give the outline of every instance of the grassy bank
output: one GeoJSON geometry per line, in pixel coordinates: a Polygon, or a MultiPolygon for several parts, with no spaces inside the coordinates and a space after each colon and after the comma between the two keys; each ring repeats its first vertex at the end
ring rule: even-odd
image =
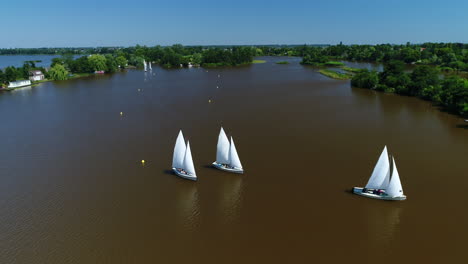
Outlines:
{"type": "Polygon", "coordinates": [[[346,74],[340,73],[332,70],[324,69],[319,70],[319,71],[321,74],[334,79],[343,80],[347,80],[351,78],[353,76],[350,74],[346,74]]]}
{"type": "Polygon", "coordinates": [[[365,69],[356,68],[345,66],[344,66],[340,68],[344,69],[343,70],[354,73],[358,73],[363,71],[365,69]]]}
{"type": "Polygon", "coordinates": [[[264,63],[267,61],[265,60],[253,60],[252,63],[255,64],[259,64],[264,63]]]}
{"type": "Polygon", "coordinates": [[[287,61],[280,61],[276,62],[276,64],[289,64],[289,62],[287,61]]]}

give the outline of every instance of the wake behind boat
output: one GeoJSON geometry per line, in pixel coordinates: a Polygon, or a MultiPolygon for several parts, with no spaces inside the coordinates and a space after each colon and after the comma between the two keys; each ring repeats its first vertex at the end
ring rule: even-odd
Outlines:
{"type": "Polygon", "coordinates": [[[187,179],[196,181],[197,177],[196,175],[193,161],[189,142],[187,140],[187,145],[185,145],[184,138],[181,130],[180,131],[175,143],[173,158],[172,169],[177,176],[187,179]]]}
{"type": "Polygon", "coordinates": [[[229,172],[243,174],[243,170],[234,142],[233,138],[231,136],[231,141],[230,143],[222,127],[221,128],[220,133],[218,139],[217,148],[216,161],[211,164],[218,169],[229,172]]]}
{"type": "Polygon", "coordinates": [[[405,200],[406,196],[404,195],[401,183],[394,158],[391,158],[391,166],[390,164],[389,157],[386,146],[385,146],[383,151],[379,158],[379,159],[367,184],[364,188],[360,187],[353,187],[353,193],[370,198],[385,200],[405,200]]]}

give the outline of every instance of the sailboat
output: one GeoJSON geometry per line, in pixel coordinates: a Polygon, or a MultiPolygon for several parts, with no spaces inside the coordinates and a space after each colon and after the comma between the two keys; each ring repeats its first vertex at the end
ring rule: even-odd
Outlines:
{"type": "Polygon", "coordinates": [[[243,174],[244,171],[241,164],[234,142],[233,138],[231,136],[231,141],[230,143],[222,127],[221,128],[220,133],[218,139],[217,148],[216,161],[211,164],[216,168],[224,171],[236,173],[243,174]]]}
{"type": "Polygon", "coordinates": [[[151,60],[150,62],[148,62],[149,69],[151,72],[152,69],[151,60]]]}
{"type": "Polygon", "coordinates": [[[385,200],[405,200],[406,196],[404,195],[399,175],[394,158],[392,156],[390,163],[390,158],[387,151],[387,147],[385,145],[383,152],[382,152],[370,178],[367,184],[364,188],[360,187],[353,187],[353,193],[370,198],[385,200]]]}
{"type": "Polygon", "coordinates": [[[147,69],[147,65],[145,60],[143,60],[144,70],[146,73],[147,69]]]}
{"type": "Polygon", "coordinates": [[[192,180],[196,181],[197,179],[191,152],[189,141],[187,141],[187,145],[185,144],[183,135],[181,130],[178,135],[174,149],[173,160],[172,165],[172,169],[176,175],[186,179],[192,180]]]}

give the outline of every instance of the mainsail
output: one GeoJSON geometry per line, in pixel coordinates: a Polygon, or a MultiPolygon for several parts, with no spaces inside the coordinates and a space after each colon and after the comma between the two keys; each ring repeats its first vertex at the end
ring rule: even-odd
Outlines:
{"type": "Polygon", "coordinates": [[[221,128],[220,133],[218,139],[217,147],[216,162],[222,164],[229,164],[229,156],[230,144],[228,139],[222,127],[221,128]]]}
{"type": "Polygon", "coordinates": [[[382,152],[370,178],[366,186],[366,188],[373,189],[379,189],[383,187],[386,183],[386,180],[388,183],[389,175],[390,166],[389,162],[387,150],[386,146],[385,146],[382,152]]]}
{"type": "Polygon", "coordinates": [[[231,138],[231,143],[229,155],[230,162],[230,166],[240,169],[242,169],[242,166],[237,152],[232,136],[231,138]]]}
{"type": "Polygon", "coordinates": [[[186,146],[184,141],[184,137],[183,136],[182,131],[180,131],[176,140],[176,145],[175,143],[173,158],[172,167],[175,168],[181,168],[183,167],[183,163],[186,150],[186,146]]]}
{"type": "Polygon", "coordinates": [[[187,146],[186,148],[185,155],[183,163],[183,167],[187,173],[192,175],[196,175],[195,170],[191,153],[189,142],[187,142],[187,146]]]}
{"type": "Polygon", "coordinates": [[[143,60],[144,70],[145,71],[147,71],[147,65],[145,60],[143,60]]]}
{"type": "Polygon", "coordinates": [[[150,70],[152,70],[152,66],[150,61],[148,64],[150,70]]]}
{"type": "Polygon", "coordinates": [[[403,195],[403,191],[398,171],[397,172],[396,164],[394,159],[391,160],[393,161],[392,163],[393,171],[392,176],[389,183],[388,187],[386,189],[386,193],[390,196],[392,197],[401,196],[403,195]]]}

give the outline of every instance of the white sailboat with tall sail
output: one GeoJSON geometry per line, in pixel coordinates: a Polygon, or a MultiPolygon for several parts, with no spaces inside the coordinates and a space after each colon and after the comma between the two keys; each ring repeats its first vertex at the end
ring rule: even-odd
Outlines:
{"type": "Polygon", "coordinates": [[[360,187],[353,187],[353,193],[370,198],[385,200],[405,200],[406,196],[403,194],[403,190],[400,179],[399,175],[394,158],[392,157],[390,162],[390,157],[387,151],[387,147],[385,146],[382,152],[370,178],[369,179],[367,184],[364,188],[360,187]]]}
{"type": "Polygon", "coordinates": [[[147,65],[145,60],[143,60],[144,70],[146,73],[147,69],[147,65]]]}
{"type": "Polygon", "coordinates": [[[174,149],[173,160],[172,165],[172,169],[176,175],[186,179],[192,180],[196,181],[197,179],[190,147],[189,140],[186,146],[182,132],[181,130],[178,135],[174,149]]]}
{"type": "Polygon", "coordinates": [[[234,142],[233,138],[231,136],[231,141],[230,143],[222,127],[221,128],[220,133],[218,139],[217,148],[216,161],[211,164],[216,168],[224,171],[242,174],[244,171],[237,152],[234,142]]]}
{"type": "Polygon", "coordinates": [[[152,70],[152,66],[151,62],[152,61],[148,62],[148,66],[150,71],[152,70]]]}

